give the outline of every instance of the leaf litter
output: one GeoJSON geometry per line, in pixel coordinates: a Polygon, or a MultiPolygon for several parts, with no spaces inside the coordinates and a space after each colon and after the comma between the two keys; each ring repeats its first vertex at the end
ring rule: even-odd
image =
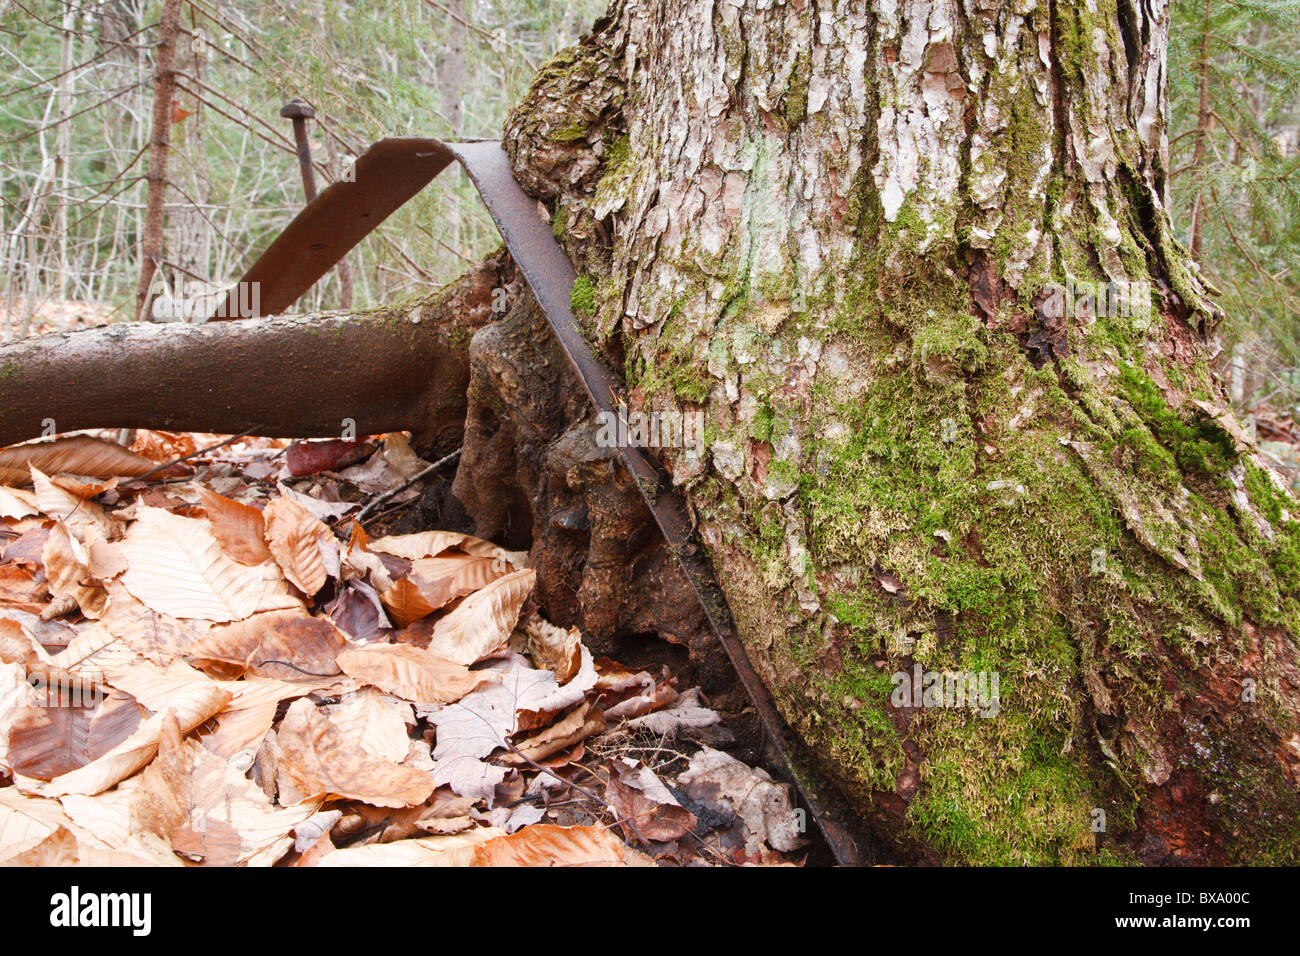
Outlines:
{"type": "Polygon", "coordinates": [[[557,627],[538,613],[528,555],[453,530],[372,536],[351,518],[371,498],[394,491],[388,511],[413,504],[421,489],[402,485],[426,467],[401,434],[351,441],[304,442],[140,431],[130,450],[99,436],[77,435],[0,451],[0,865],[259,866],[598,866],[799,865],[806,854],[789,788],[694,736],[723,721],[696,687],[681,691],[667,667],[658,675],[593,656],[578,628],[557,627]]]}

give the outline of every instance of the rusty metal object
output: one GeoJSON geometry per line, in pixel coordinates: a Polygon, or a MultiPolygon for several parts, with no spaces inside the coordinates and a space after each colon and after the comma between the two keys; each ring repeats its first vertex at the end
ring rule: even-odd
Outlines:
{"type": "MultiPolygon", "coordinates": [[[[576,271],[539,212],[537,202],[525,194],[513,176],[506,154],[497,141],[446,143],[431,139],[386,139],[372,146],[357,162],[356,182],[333,183],[291,223],[241,280],[262,282],[261,305],[266,314],[286,309],[344,254],[455,159],[466,168],[596,411],[614,414],[623,402],[623,383],[591,352],[570,306],[576,271]]],[[[698,540],[686,501],[658,461],[637,447],[619,447],[620,454],[677,563],[689,581],[717,639],[724,648],[774,747],[784,776],[795,785],[837,861],[843,865],[862,865],[867,859],[850,826],[814,787],[806,772],[800,773],[791,758],[802,747],[778,712],[774,700],[751,663],[705,552],[698,540]]]]}
{"type": "Polygon", "coordinates": [[[314,108],[301,100],[293,99],[280,110],[280,116],[292,119],[298,158],[307,202],[312,202],[317,195],[309,141],[306,128],[306,120],[315,116],[314,108]]]}

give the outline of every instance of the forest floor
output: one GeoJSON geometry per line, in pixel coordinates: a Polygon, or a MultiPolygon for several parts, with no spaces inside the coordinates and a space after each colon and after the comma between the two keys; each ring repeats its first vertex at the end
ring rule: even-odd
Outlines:
{"type": "Polygon", "coordinates": [[[537,612],[527,556],[463,534],[428,529],[422,508],[440,479],[409,480],[427,467],[400,433],[349,442],[242,438],[151,475],[141,473],[221,442],[224,437],[140,431],[130,451],[92,434],[0,450],[0,863],[144,865],[800,865],[819,849],[803,836],[789,790],[727,752],[753,754],[751,715],[719,713],[699,691],[680,682],[689,669],[666,643],[638,640],[629,665],[592,654],[578,630],[554,627],[537,612]]]}

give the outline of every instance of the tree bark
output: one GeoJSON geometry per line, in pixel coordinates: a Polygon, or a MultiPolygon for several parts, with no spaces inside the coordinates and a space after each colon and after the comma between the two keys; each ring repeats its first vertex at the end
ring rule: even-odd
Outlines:
{"type": "Polygon", "coordinates": [[[1295,503],[1234,422],[1209,364],[1218,312],[1165,212],[1164,65],[1167,11],[1163,4],[916,0],[895,3],[681,4],[616,2],[591,36],[544,67],[505,131],[517,178],[555,211],[557,230],[580,270],[592,337],[627,375],[635,404],[656,411],[705,410],[709,452],[663,451],[675,480],[685,485],[742,635],[784,713],[883,844],[903,859],[981,862],[1293,862],[1299,857],[1300,533],[1295,503]],[[1000,679],[996,715],[899,690],[913,674],[1000,679]],[[1061,294],[1070,282],[1099,294],[1095,300],[1061,294]]]}
{"type": "Polygon", "coordinates": [[[147,182],[146,206],[142,228],[140,273],[137,285],[136,304],[136,320],[145,320],[151,286],[162,261],[166,195],[170,147],[170,133],[175,82],[173,67],[176,35],[179,29],[180,0],[165,0],[159,23],[159,40],[155,53],[154,95],[152,114],[152,129],[146,178],[147,182]]]}

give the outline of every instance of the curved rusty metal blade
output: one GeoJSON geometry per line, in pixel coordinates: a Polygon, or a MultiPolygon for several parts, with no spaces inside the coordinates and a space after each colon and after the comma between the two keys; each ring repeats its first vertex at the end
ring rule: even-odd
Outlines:
{"type": "MultiPolygon", "coordinates": [[[[382,140],[358,160],[356,183],[334,183],[307,206],[240,281],[271,282],[261,293],[264,314],[285,309],[370,231],[455,159],[467,170],[593,406],[599,412],[615,414],[623,393],[622,382],[593,354],[570,307],[576,271],[539,212],[537,201],[526,195],[513,176],[505,150],[495,141],[445,143],[436,140],[411,138],[382,140]]],[[[659,462],[639,448],[622,446],[618,450],[677,563],[689,581],[714,634],[726,652],[770,739],[783,775],[794,784],[840,865],[863,865],[867,860],[848,815],[833,807],[804,766],[808,760],[792,761],[792,755],[807,753],[779,713],[772,697],[749,659],[705,551],[699,543],[687,502],[659,462]]]]}

